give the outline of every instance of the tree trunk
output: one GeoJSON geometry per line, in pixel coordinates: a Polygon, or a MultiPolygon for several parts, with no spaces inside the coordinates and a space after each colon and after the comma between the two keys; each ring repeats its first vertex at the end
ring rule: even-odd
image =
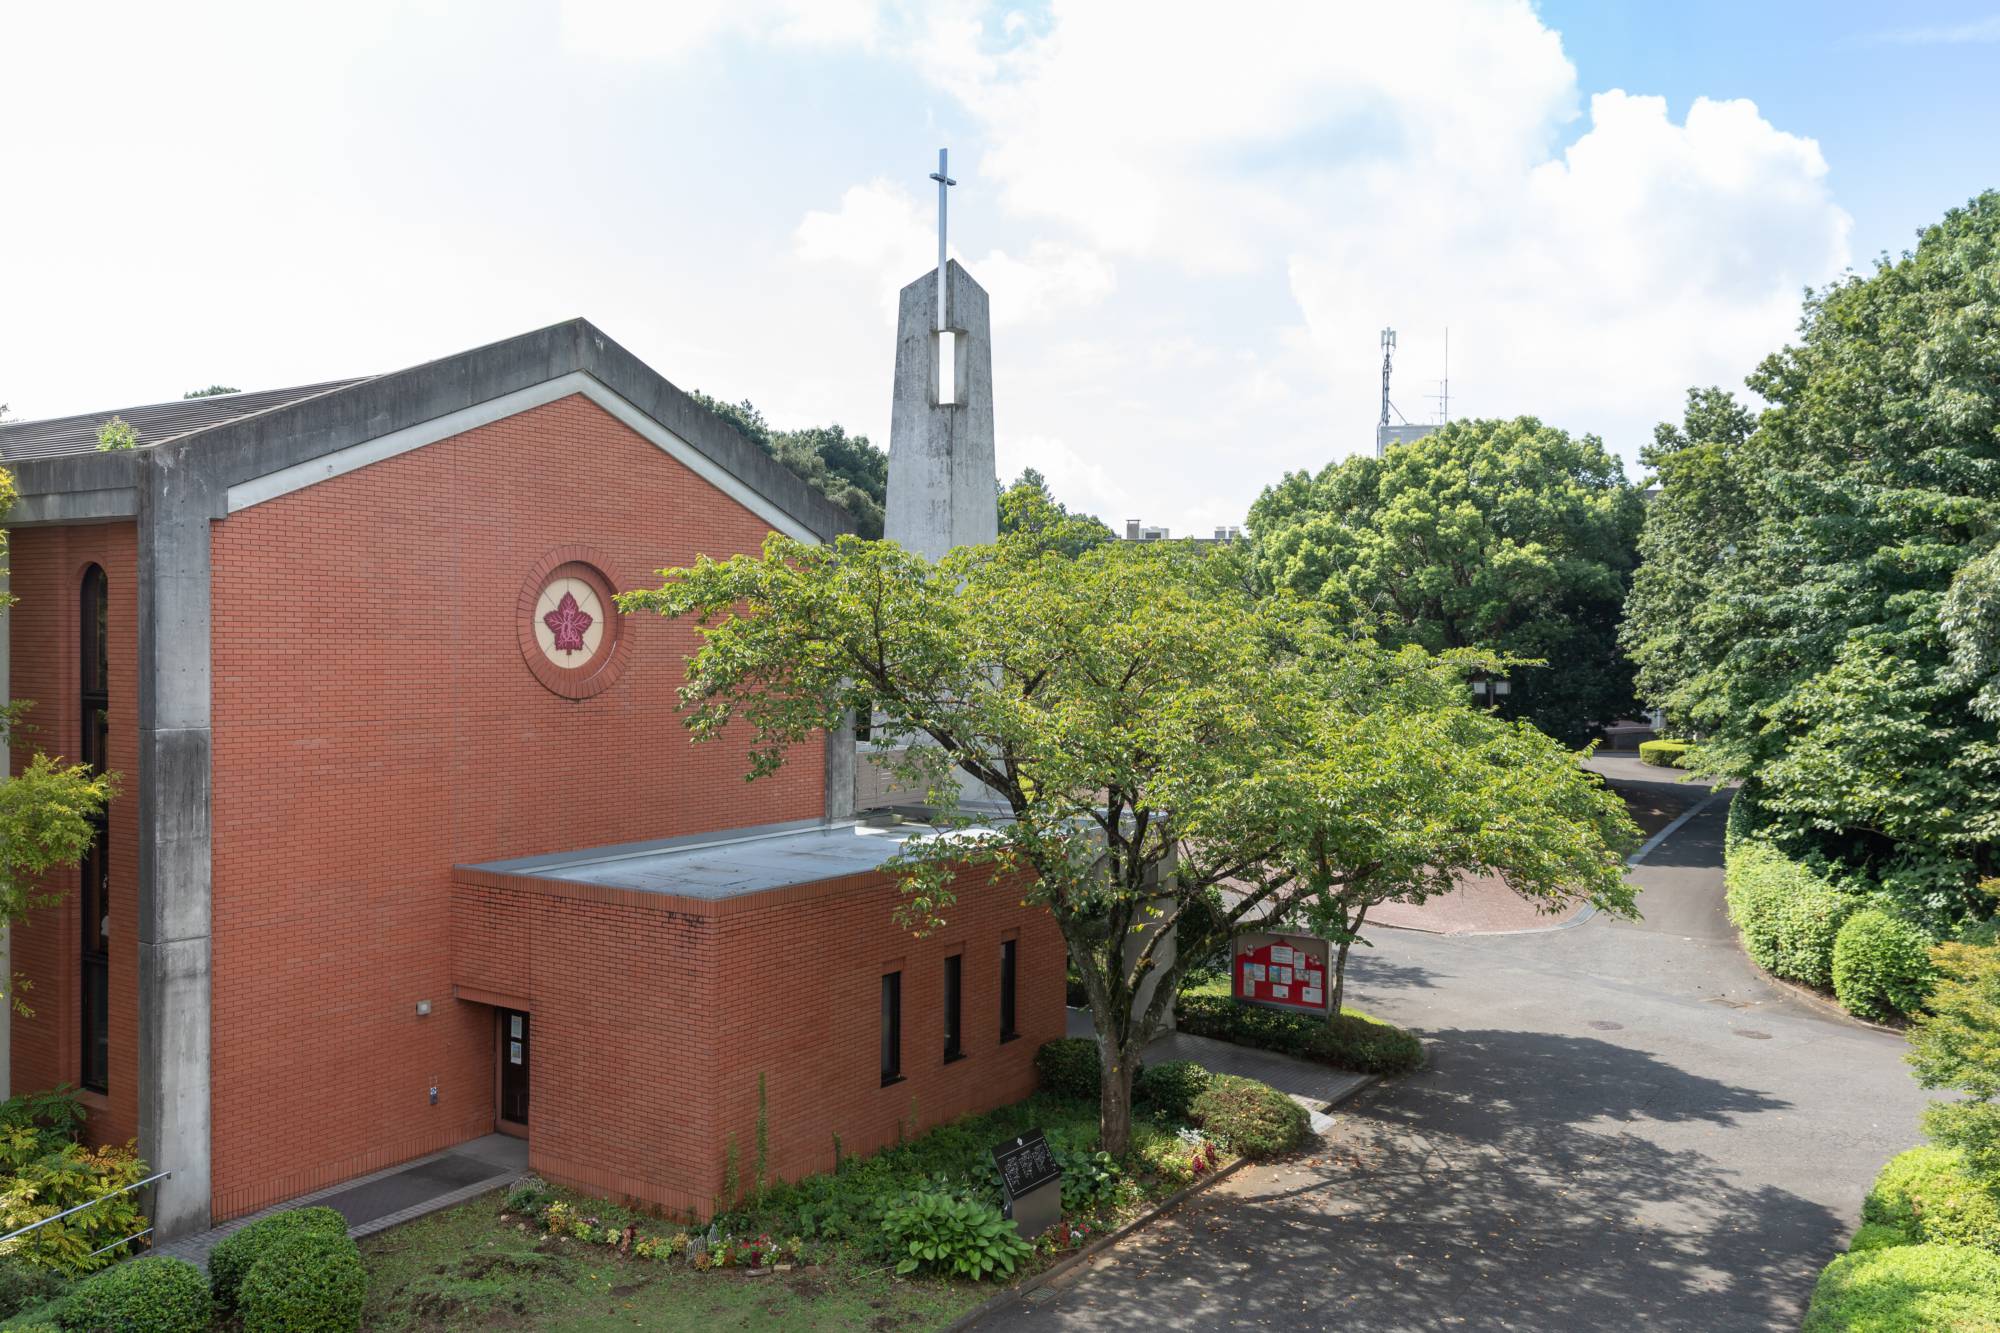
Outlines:
{"type": "Polygon", "coordinates": [[[1116,1050],[1113,1042],[1100,1037],[1099,1044],[1101,1075],[1100,1114],[1100,1149],[1121,1159],[1130,1148],[1133,1072],[1134,1059],[1116,1050]]]}
{"type": "Polygon", "coordinates": [[[1328,1019],[1329,1026],[1341,1013],[1344,991],[1345,971],[1352,942],[1357,937],[1365,919],[1368,904],[1364,903],[1358,908],[1351,924],[1345,926],[1336,954],[1333,984],[1328,1019]]]}

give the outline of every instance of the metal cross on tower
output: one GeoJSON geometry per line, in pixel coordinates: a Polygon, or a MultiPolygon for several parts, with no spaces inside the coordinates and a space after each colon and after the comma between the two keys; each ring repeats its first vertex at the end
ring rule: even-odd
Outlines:
{"type": "Polygon", "coordinates": [[[948,150],[941,147],[939,151],[938,170],[929,177],[938,183],[938,220],[937,311],[936,330],[941,333],[948,328],[946,300],[947,282],[947,188],[958,183],[948,175],[948,150]]]}

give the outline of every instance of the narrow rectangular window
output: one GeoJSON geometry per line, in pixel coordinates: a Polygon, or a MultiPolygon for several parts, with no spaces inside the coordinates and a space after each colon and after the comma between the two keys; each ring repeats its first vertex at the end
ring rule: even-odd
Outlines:
{"type": "Polygon", "coordinates": [[[961,997],[962,993],[962,954],[948,956],[944,961],[944,1062],[949,1063],[962,1057],[961,997]]]}
{"type": "Polygon", "coordinates": [[[1004,1043],[1017,1038],[1016,1021],[1016,986],[1017,940],[1006,940],[1001,943],[1000,976],[1000,1041],[1004,1043]]]}
{"type": "Polygon", "coordinates": [[[886,1086],[900,1080],[901,1012],[900,971],[883,974],[882,978],[881,1001],[881,1083],[886,1086]]]}

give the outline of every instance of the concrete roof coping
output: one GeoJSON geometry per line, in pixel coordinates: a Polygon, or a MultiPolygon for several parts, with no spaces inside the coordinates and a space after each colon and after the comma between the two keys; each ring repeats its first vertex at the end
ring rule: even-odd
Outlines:
{"type": "Polygon", "coordinates": [[[934,826],[909,822],[885,825],[856,820],[831,823],[799,821],[481,863],[459,867],[473,871],[716,901],[876,871],[914,838],[968,838],[980,836],[977,830],[940,833],[934,826]]]}

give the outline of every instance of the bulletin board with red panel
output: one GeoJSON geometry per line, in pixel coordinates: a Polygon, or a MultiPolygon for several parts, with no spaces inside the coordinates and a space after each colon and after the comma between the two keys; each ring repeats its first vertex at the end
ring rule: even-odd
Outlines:
{"type": "Polygon", "coordinates": [[[1293,1012],[1325,1015],[1328,1007],[1331,947],[1328,941],[1305,935],[1255,932],[1236,936],[1233,945],[1232,990],[1234,998],[1241,1003],[1293,1012]]]}

